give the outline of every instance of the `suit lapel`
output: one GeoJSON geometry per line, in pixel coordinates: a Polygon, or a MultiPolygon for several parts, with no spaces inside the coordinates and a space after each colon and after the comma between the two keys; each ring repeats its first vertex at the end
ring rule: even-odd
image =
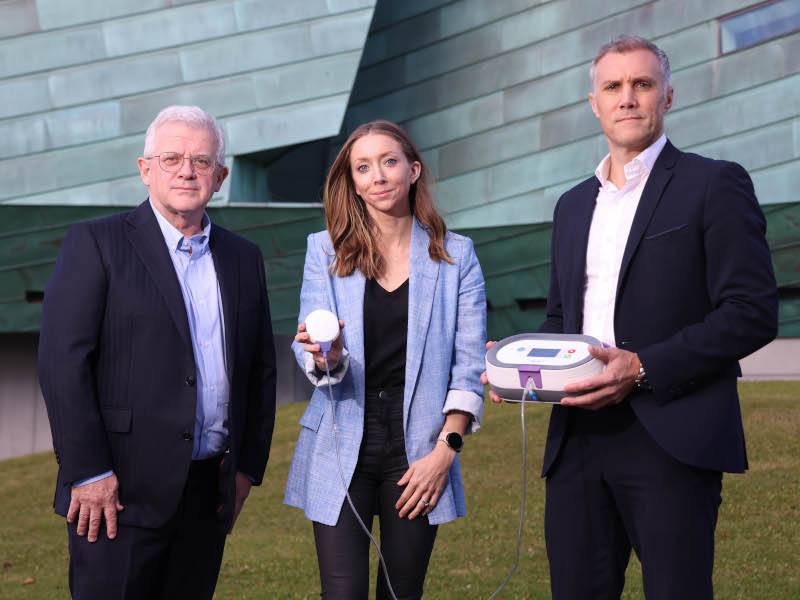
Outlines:
{"type": "MultiPolygon", "coordinates": [[[[583,307],[585,286],[586,260],[589,234],[600,183],[595,176],[583,183],[577,195],[574,207],[568,206],[563,207],[562,210],[571,210],[573,217],[569,220],[575,224],[568,233],[572,240],[570,244],[573,254],[570,262],[572,269],[568,277],[569,287],[568,293],[574,293],[576,300],[573,306],[572,322],[576,324],[576,331],[580,332],[582,328],[583,307]]],[[[562,240],[562,248],[565,247],[562,240]]],[[[564,289],[562,293],[568,292],[564,289]]]]}
{"type": "Polygon", "coordinates": [[[224,321],[224,335],[226,354],[226,365],[228,376],[232,378],[236,346],[235,343],[238,324],[239,278],[239,264],[238,255],[224,232],[212,224],[209,243],[221,295],[224,321]]]}
{"type": "Polygon", "coordinates": [[[404,401],[404,419],[407,419],[410,402],[417,382],[427,335],[437,283],[439,268],[439,261],[432,260],[429,255],[429,235],[414,217],[409,263],[408,317],[404,401]]]}
{"type": "Polygon", "coordinates": [[[652,217],[660,201],[665,188],[672,176],[672,170],[679,155],[679,151],[668,141],[654,164],[643,191],[634,217],[624,252],[617,284],[616,296],[619,300],[621,290],[632,259],[652,217]]]}
{"type": "Polygon", "coordinates": [[[179,333],[189,347],[192,348],[191,339],[185,305],[176,273],[162,234],[151,207],[149,201],[145,201],[130,214],[126,220],[127,226],[127,236],[136,253],[142,261],[163,297],[166,305],[179,333]]]}

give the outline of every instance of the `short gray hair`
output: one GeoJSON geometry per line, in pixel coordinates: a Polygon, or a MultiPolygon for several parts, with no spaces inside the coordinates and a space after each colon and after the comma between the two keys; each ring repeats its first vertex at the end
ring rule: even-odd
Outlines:
{"type": "Polygon", "coordinates": [[[154,151],[156,129],[168,122],[179,122],[193,127],[204,128],[211,132],[216,141],[216,150],[215,161],[220,167],[225,165],[225,151],[224,132],[214,117],[200,107],[192,106],[172,105],[161,110],[146,131],[144,150],[144,157],[150,157],[154,151]]]}
{"type": "Polygon", "coordinates": [[[616,37],[609,42],[600,47],[592,61],[590,69],[590,79],[593,87],[596,73],[596,66],[601,59],[607,54],[612,53],[625,53],[637,50],[647,50],[656,56],[660,65],[662,75],[663,85],[665,90],[669,87],[671,79],[671,71],[668,57],[664,51],[648,40],[642,37],[633,35],[623,34],[616,37]]]}

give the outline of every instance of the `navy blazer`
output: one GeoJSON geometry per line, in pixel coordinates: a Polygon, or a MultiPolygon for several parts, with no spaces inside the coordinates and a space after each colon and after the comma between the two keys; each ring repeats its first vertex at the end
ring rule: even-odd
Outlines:
{"type": "MultiPolygon", "coordinates": [[[[777,288],[765,235],[766,223],[748,174],[740,165],[681,152],[668,142],[658,157],[641,196],[625,248],[617,288],[614,329],[618,347],[638,353],[653,391],[634,391],[628,399],[636,415],[653,439],[676,460],[701,468],[741,473],[748,467],[737,389],[738,361],[771,341],[777,334],[777,288]]],[[[546,320],[540,330],[546,332],[581,333],[588,235],[600,183],[594,176],[563,194],[554,211],[551,277],[546,320]]],[[[580,409],[557,406],[552,411],[542,475],[546,475],[556,459],[566,431],[570,411],[580,409]]]]}
{"type": "MultiPolygon", "coordinates": [[[[39,377],[49,417],[59,469],[54,502],[57,513],[66,515],[72,483],[113,469],[118,478],[120,502],[126,507],[118,516],[122,524],[158,528],[172,516],[179,502],[191,463],[197,398],[195,361],[184,302],[175,270],[151,206],[147,200],[135,210],[72,226],[64,239],[56,266],[45,292],[39,348],[39,377]]],[[[266,466],[275,415],[275,359],[262,255],[256,245],[212,224],[209,243],[219,284],[224,317],[227,368],[230,381],[229,416],[230,449],[220,476],[227,503],[220,519],[229,521],[232,511],[231,492],[235,470],[243,471],[260,484],[266,466]]]]}

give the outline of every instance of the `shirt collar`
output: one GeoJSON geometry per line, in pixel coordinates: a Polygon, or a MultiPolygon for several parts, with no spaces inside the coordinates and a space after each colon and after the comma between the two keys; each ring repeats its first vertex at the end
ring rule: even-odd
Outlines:
{"type": "MultiPolygon", "coordinates": [[[[649,173],[652,169],[658,156],[666,144],[667,140],[666,134],[664,132],[658,139],[624,166],[624,171],[627,181],[641,177],[644,173],[649,173]]],[[[600,162],[595,171],[595,175],[603,187],[611,183],[608,179],[609,170],[610,154],[607,154],[600,162]]]]}
{"type": "MultiPolygon", "coordinates": [[[[167,247],[172,252],[183,249],[185,242],[185,236],[165,218],[156,208],[153,204],[152,200],[148,200],[155,215],[167,247]]],[[[207,246],[210,234],[211,224],[209,215],[205,211],[202,220],[203,230],[202,234],[196,234],[190,239],[197,243],[197,249],[201,251],[205,250],[207,246]]]]}

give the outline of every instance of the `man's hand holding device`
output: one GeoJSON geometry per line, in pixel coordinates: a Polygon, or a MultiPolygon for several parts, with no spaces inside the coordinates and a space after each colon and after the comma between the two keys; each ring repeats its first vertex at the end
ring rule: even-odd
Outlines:
{"type": "Polygon", "coordinates": [[[561,400],[561,405],[572,406],[592,410],[597,410],[603,407],[620,403],[635,387],[642,371],[642,366],[637,354],[614,347],[607,348],[591,346],[588,351],[594,358],[603,362],[606,366],[602,373],[565,386],[564,390],[568,395],[561,400]]]}

